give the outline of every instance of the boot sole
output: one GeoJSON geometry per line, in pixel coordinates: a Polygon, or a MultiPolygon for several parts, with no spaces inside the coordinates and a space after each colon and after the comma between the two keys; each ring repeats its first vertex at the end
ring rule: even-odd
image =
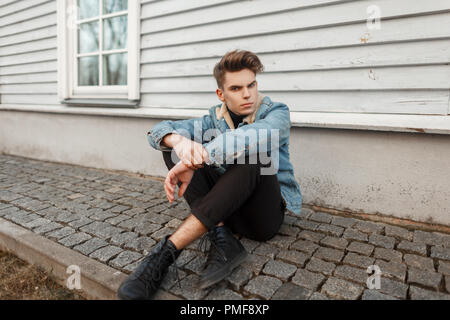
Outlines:
{"type": "Polygon", "coordinates": [[[205,289],[219,282],[225,278],[238,266],[245,260],[247,256],[247,253],[248,252],[244,251],[235,257],[227,269],[220,269],[213,274],[207,278],[200,281],[199,288],[201,289],[205,289]]]}

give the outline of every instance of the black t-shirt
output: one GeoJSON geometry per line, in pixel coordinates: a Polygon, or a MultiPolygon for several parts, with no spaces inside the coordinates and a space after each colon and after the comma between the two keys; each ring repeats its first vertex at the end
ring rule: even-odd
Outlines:
{"type": "Polygon", "coordinates": [[[243,120],[246,116],[244,115],[238,115],[234,113],[227,107],[229,113],[233,122],[235,128],[235,130],[238,126],[243,120]]]}

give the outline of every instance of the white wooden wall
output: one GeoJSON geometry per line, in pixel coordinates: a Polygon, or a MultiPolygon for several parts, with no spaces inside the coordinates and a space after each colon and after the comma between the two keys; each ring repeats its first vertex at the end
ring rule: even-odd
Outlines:
{"type": "MultiPolygon", "coordinates": [[[[293,111],[441,114],[449,114],[450,70],[450,0],[413,1],[409,0],[358,0],[354,1],[332,0],[189,0],[142,0],[141,29],[141,107],[207,108],[219,102],[214,93],[216,85],[211,73],[214,65],[225,52],[238,48],[251,50],[259,55],[267,70],[259,77],[260,90],[275,100],[286,102],[293,111]],[[377,5],[381,10],[381,30],[368,30],[366,22],[368,5],[377,5]]],[[[0,94],[2,104],[57,104],[56,45],[56,0],[0,0],[0,94]]]]}

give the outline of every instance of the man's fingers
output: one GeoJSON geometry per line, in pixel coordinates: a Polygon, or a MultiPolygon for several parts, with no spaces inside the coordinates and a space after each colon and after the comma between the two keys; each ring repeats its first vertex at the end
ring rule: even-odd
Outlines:
{"type": "Polygon", "coordinates": [[[184,194],[188,186],[188,183],[182,183],[182,184],[179,188],[178,197],[181,198],[184,194]]]}

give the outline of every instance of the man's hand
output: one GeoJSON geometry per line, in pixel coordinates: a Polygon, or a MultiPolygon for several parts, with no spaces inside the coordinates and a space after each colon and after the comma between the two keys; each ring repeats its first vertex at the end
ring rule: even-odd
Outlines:
{"type": "Polygon", "coordinates": [[[165,180],[164,187],[168,201],[171,203],[174,201],[174,197],[175,189],[178,183],[181,182],[181,186],[179,188],[178,197],[182,197],[186,190],[194,174],[194,170],[189,168],[180,161],[170,170],[165,180]]]}
{"type": "Polygon", "coordinates": [[[164,139],[164,143],[170,147],[172,147],[183,164],[189,168],[195,170],[203,166],[203,165],[208,159],[208,154],[206,150],[202,144],[196,142],[186,138],[180,135],[172,134],[164,139]]]}

